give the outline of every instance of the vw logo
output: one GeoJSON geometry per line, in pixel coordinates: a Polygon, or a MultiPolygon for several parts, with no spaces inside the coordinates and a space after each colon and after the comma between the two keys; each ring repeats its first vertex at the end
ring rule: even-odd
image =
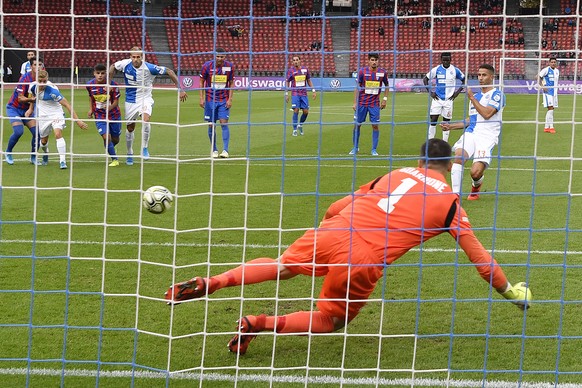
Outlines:
{"type": "Polygon", "coordinates": [[[330,87],[334,89],[337,89],[341,87],[341,81],[338,79],[332,79],[330,82],[330,87]]]}
{"type": "Polygon", "coordinates": [[[188,88],[192,87],[193,83],[193,82],[192,78],[188,77],[184,77],[182,82],[184,87],[188,88]]]}

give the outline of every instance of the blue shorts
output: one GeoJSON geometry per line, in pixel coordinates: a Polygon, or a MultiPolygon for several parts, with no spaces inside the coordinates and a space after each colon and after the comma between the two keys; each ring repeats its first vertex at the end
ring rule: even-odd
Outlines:
{"type": "MultiPolygon", "coordinates": [[[[112,138],[119,138],[121,133],[121,126],[122,128],[121,122],[114,121],[110,121],[109,124],[109,133],[112,138]]],[[[107,122],[103,121],[96,121],[96,126],[98,131],[101,136],[107,134],[107,122]]]]}
{"type": "Polygon", "coordinates": [[[226,108],[226,102],[212,102],[206,101],[204,111],[204,120],[208,122],[215,122],[222,119],[228,120],[229,118],[230,109],[226,108]]]}
{"type": "Polygon", "coordinates": [[[358,106],[354,118],[358,124],[365,123],[368,113],[370,117],[370,122],[373,124],[378,124],[380,121],[380,107],[376,107],[358,106]]]}
{"type": "Polygon", "coordinates": [[[295,95],[297,96],[292,96],[292,103],[291,107],[294,109],[298,108],[299,109],[309,109],[309,100],[307,96],[301,96],[295,95]]]}
{"type": "Polygon", "coordinates": [[[29,122],[30,121],[36,119],[33,117],[29,118],[25,118],[25,114],[26,110],[16,108],[10,105],[7,105],[6,108],[7,115],[11,124],[15,122],[21,123],[19,122],[21,122],[25,124],[29,122]]]}

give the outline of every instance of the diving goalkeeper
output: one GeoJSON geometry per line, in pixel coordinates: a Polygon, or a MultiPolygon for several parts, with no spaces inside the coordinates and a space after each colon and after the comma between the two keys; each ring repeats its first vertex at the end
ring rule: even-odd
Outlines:
{"type": "Polygon", "coordinates": [[[353,194],[337,201],[331,205],[319,227],[309,230],[286,250],[279,259],[258,258],[226,272],[209,278],[195,277],[191,280],[173,285],[165,295],[170,304],[209,295],[222,288],[263,282],[269,280],[288,279],[300,274],[310,276],[325,276],[316,311],[301,311],[282,316],[246,315],[238,321],[238,334],[231,339],[228,345],[230,352],[244,354],[258,331],[273,331],[280,333],[328,333],[342,328],[356,317],[374,289],[377,282],[383,275],[384,268],[421,243],[447,231],[465,252],[483,279],[505,297],[521,308],[528,307],[527,288],[510,284],[501,268],[485,249],[474,234],[464,209],[459,204],[458,196],[452,192],[445,177],[451,169],[451,146],[441,139],[431,139],[422,145],[418,165],[393,171],[363,186],[353,194]]]}

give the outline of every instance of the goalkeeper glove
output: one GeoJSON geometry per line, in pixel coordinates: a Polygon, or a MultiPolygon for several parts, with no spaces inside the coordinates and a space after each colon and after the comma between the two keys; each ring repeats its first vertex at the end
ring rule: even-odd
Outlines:
{"type": "Polygon", "coordinates": [[[532,297],[532,293],[524,282],[520,282],[513,286],[510,286],[506,291],[501,293],[503,297],[509,300],[523,310],[529,308],[531,304],[532,297]]]}

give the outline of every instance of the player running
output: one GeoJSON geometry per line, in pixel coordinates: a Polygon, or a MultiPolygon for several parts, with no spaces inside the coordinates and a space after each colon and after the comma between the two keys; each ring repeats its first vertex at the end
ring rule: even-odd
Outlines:
{"type": "Polygon", "coordinates": [[[142,156],[144,160],[149,159],[149,142],[151,127],[150,123],[154,102],[152,95],[153,85],[154,80],[157,75],[163,75],[167,74],[180,91],[179,97],[182,102],[186,101],[187,97],[186,91],[180,90],[180,84],[178,78],[173,70],[165,67],[156,65],[143,61],[143,53],[141,47],[131,47],[130,58],[118,61],[111,65],[109,71],[109,79],[112,80],[115,70],[122,72],[127,86],[125,96],[125,119],[128,121],[126,135],[127,156],[126,165],[133,165],[133,149],[135,122],[139,115],[142,119],[142,156]]]}
{"type": "Polygon", "coordinates": [[[482,64],[478,71],[478,79],[481,86],[481,91],[475,94],[467,88],[467,97],[470,103],[469,108],[469,117],[463,121],[455,123],[441,123],[444,132],[453,129],[465,129],[463,134],[454,145],[455,157],[451,173],[451,180],[453,192],[459,195],[461,191],[463,167],[467,160],[473,157],[473,163],[471,168],[472,186],[468,200],[478,200],[485,172],[491,162],[492,150],[498,142],[502,124],[502,113],[505,106],[505,94],[493,86],[495,75],[494,66],[487,64],[482,64]]]}
{"type": "Polygon", "coordinates": [[[5,160],[7,164],[13,165],[14,161],[12,153],[14,148],[24,132],[24,126],[27,126],[32,135],[31,144],[31,151],[30,162],[33,164],[46,164],[48,161],[47,156],[43,157],[43,162],[36,160],[36,152],[39,143],[39,139],[36,125],[38,124],[32,115],[27,117],[26,113],[29,108],[31,103],[35,101],[34,97],[29,96],[29,89],[31,85],[36,79],[37,72],[43,68],[42,62],[34,57],[30,58],[30,66],[33,71],[25,72],[20,78],[19,82],[14,91],[6,106],[6,114],[10,121],[13,132],[9,139],[5,154],[5,160]]]}
{"type": "Polygon", "coordinates": [[[118,106],[120,95],[118,85],[115,81],[111,80],[109,88],[106,84],[107,74],[107,67],[103,64],[98,64],[94,67],[93,78],[88,82],[86,88],[88,92],[91,106],[88,112],[88,118],[95,117],[97,130],[103,139],[105,147],[112,160],[109,166],[114,167],[119,166],[119,162],[116,153],[115,147],[118,143],[121,132],[121,112],[118,106]]]}
{"type": "Polygon", "coordinates": [[[319,227],[308,231],[288,248],[279,259],[263,258],[252,260],[236,268],[209,278],[196,277],[188,281],[173,285],[165,294],[166,299],[172,303],[203,297],[222,288],[271,281],[285,280],[300,274],[308,276],[324,276],[322,290],[316,304],[318,311],[301,311],[282,316],[246,315],[238,321],[238,332],[228,344],[230,352],[244,354],[257,332],[272,331],[279,333],[328,333],[342,328],[356,317],[374,289],[377,282],[383,275],[385,268],[413,248],[442,233],[448,232],[464,251],[482,278],[503,296],[522,308],[528,307],[527,295],[509,283],[502,269],[484,248],[472,231],[468,218],[456,195],[451,190],[445,177],[451,169],[451,146],[441,139],[431,139],[422,145],[417,169],[410,167],[396,170],[362,186],[354,193],[332,204],[319,227]]]}
{"type": "Polygon", "coordinates": [[[42,70],[38,72],[37,82],[33,83],[30,89],[30,93],[35,97],[35,103],[31,103],[26,115],[27,117],[31,117],[36,105],[36,116],[38,120],[38,124],[41,146],[44,152],[48,154],[48,139],[51,129],[53,130],[60,159],[60,169],[67,169],[66,160],[66,142],[61,133],[66,126],[64,115],[63,106],[69,111],[72,117],[80,128],[86,130],[89,126],[79,119],[76,113],[71,107],[69,103],[62,95],[56,85],[49,81],[48,72],[42,70]]]}

